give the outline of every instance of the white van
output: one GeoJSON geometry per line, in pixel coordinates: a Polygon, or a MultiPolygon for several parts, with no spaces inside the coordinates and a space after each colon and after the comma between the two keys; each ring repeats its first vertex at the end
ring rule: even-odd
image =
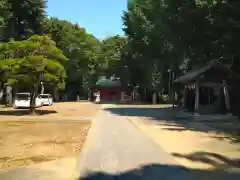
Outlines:
{"type": "MultiPolygon", "coordinates": [[[[29,108],[30,106],[30,95],[32,94],[28,93],[17,93],[15,99],[14,104],[14,108],[29,108]]],[[[37,96],[36,99],[36,107],[40,107],[44,104],[43,103],[40,96],[37,96]]]]}
{"type": "Polygon", "coordinates": [[[42,98],[43,105],[46,105],[51,106],[53,103],[53,99],[51,94],[40,94],[41,100],[42,98]]]}

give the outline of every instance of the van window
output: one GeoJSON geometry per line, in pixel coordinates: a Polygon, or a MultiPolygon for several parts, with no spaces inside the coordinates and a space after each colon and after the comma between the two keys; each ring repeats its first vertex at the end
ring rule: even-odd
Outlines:
{"type": "Polygon", "coordinates": [[[49,98],[49,95],[40,95],[41,98],[49,98]]]}
{"type": "Polygon", "coordinates": [[[19,100],[29,100],[30,99],[30,95],[28,94],[16,94],[16,99],[19,100]]]}

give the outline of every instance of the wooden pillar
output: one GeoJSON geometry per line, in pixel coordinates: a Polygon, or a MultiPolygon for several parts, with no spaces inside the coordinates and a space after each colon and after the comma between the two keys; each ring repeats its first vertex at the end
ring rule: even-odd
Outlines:
{"type": "Polygon", "coordinates": [[[196,90],[195,93],[195,108],[194,109],[196,113],[199,109],[199,80],[196,80],[195,89],[196,90]]]}
{"type": "Polygon", "coordinates": [[[211,90],[209,86],[208,88],[208,103],[210,106],[211,102],[211,90]]]}
{"type": "Polygon", "coordinates": [[[187,88],[188,87],[184,86],[183,99],[182,104],[182,108],[185,109],[186,109],[187,97],[187,88]]]}
{"type": "Polygon", "coordinates": [[[172,70],[172,83],[171,81],[172,85],[171,83],[172,87],[172,91],[171,89],[172,93],[171,97],[172,95],[172,106],[174,109],[175,97],[175,86],[173,86],[173,81],[175,78],[175,74],[172,70]]]}
{"type": "Polygon", "coordinates": [[[121,100],[122,102],[125,101],[125,93],[123,92],[121,92],[121,100]]]}
{"type": "Polygon", "coordinates": [[[174,109],[175,99],[175,92],[176,91],[172,90],[172,106],[174,109]]]}
{"type": "Polygon", "coordinates": [[[230,108],[229,96],[227,84],[225,80],[223,80],[223,84],[224,96],[225,103],[227,111],[229,112],[230,108]]]}

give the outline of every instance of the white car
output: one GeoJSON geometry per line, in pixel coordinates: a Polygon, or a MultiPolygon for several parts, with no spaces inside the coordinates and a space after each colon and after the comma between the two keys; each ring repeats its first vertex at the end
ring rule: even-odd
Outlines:
{"type": "MultiPolygon", "coordinates": [[[[30,106],[30,95],[32,94],[28,93],[17,93],[15,99],[14,104],[14,108],[29,108],[30,106]]],[[[44,105],[43,104],[40,96],[37,96],[36,99],[35,104],[36,102],[36,107],[40,107],[44,105]]]]}
{"type": "Polygon", "coordinates": [[[40,94],[40,96],[42,100],[43,105],[46,105],[51,106],[53,103],[53,99],[51,94],[40,94]]]}

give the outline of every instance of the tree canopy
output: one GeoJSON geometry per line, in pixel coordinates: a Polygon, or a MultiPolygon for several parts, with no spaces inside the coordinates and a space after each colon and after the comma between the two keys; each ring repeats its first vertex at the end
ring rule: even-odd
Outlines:
{"type": "Polygon", "coordinates": [[[92,35],[86,32],[84,28],[82,28],[77,24],[73,24],[69,22],[64,20],[60,20],[56,18],[49,18],[51,19],[46,18],[44,22],[44,30],[45,34],[49,34],[53,39],[56,43],[59,48],[63,50],[63,52],[69,60],[66,66],[68,78],[67,76],[67,85],[69,93],[73,95],[74,97],[82,91],[87,91],[87,87],[95,82],[98,75],[101,71],[103,61],[100,57],[101,49],[101,42],[96,38],[92,35]]]}
{"type": "MultiPolygon", "coordinates": [[[[64,65],[67,61],[67,59],[63,54],[61,50],[56,47],[55,42],[51,40],[48,36],[42,36],[34,35],[27,40],[21,41],[9,41],[11,42],[1,44],[0,49],[1,54],[0,63],[1,75],[0,79],[5,82],[2,83],[16,87],[24,85],[30,87],[32,95],[31,102],[35,102],[36,95],[37,95],[40,83],[41,82],[52,84],[60,88],[64,88],[64,86],[66,75],[64,65]]],[[[35,109],[35,103],[31,103],[31,107],[34,112],[35,109]]]]}
{"type": "Polygon", "coordinates": [[[103,74],[109,77],[114,76],[119,76],[121,73],[121,61],[124,49],[126,42],[127,39],[124,37],[118,36],[118,35],[116,36],[108,37],[102,41],[102,49],[101,53],[104,64],[103,64],[104,71],[105,73],[103,74]]]}
{"type": "Polygon", "coordinates": [[[2,30],[1,37],[5,42],[9,39],[21,40],[26,39],[31,36],[35,34],[41,34],[43,33],[42,28],[42,22],[45,16],[45,13],[46,1],[42,0],[21,0],[17,1],[13,0],[1,0],[0,3],[0,13],[1,11],[0,18],[0,22],[2,25],[2,30]]]}
{"type": "MultiPolygon", "coordinates": [[[[126,39],[120,36],[108,37],[101,41],[92,35],[86,32],[85,29],[78,24],[74,24],[68,21],[59,19],[54,17],[47,17],[45,11],[46,5],[46,1],[42,0],[24,0],[18,1],[4,0],[0,0],[0,33],[1,37],[0,41],[7,43],[1,45],[1,52],[0,59],[7,63],[7,60],[12,59],[20,59],[24,56],[34,52],[36,56],[40,55],[38,58],[43,55],[34,51],[39,45],[40,41],[36,38],[43,38],[50,37],[55,43],[47,45],[43,52],[48,56],[48,59],[55,59],[59,61],[66,71],[66,92],[72,100],[76,98],[77,94],[81,94],[83,96],[87,95],[88,88],[96,82],[100,76],[117,76],[120,66],[120,61],[122,53],[122,49],[126,39]],[[62,62],[62,57],[55,57],[55,55],[62,55],[69,60],[63,63],[62,62]],[[35,34],[42,35],[30,37],[35,34]],[[63,54],[59,53],[60,50],[63,54]]],[[[7,64],[1,64],[1,75],[2,79],[1,85],[14,83],[7,76],[9,72],[7,64]]],[[[46,83],[47,89],[52,91],[54,87],[48,83],[46,83]]],[[[25,77],[26,82],[31,82],[26,79],[25,77]]],[[[52,77],[49,74],[48,78],[52,77]]],[[[18,68],[23,68],[22,66],[18,68]]]]}
{"type": "Polygon", "coordinates": [[[129,1],[127,11],[125,11],[123,16],[124,30],[128,40],[125,60],[131,73],[130,78],[133,84],[138,84],[145,88],[154,89],[157,87],[166,89],[169,79],[167,71],[170,69],[175,72],[175,75],[179,76],[185,71],[213,60],[218,60],[225,64],[232,65],[236,68],[235,64],[238,64],[239,51],[237,49],[239,41],[239,15],[239,5],[231,1],[219,0],[208,1],[204,0],[193,1],[179,0],[136,0],[129,1]]]}
{"type": "MultiPolygon", "coordinates": [[[[30,61],[37,61],[44,58],[53,59],[65,69],[66,73],[66,89],[64,93],[70,94],[72,100],[76,98],[77,94],[86,95],[89,87],[95,83],[100,76],[112,77],[119,78],[124,86],[139,87],[141,91],[158,91],[165,92],[170,91],[169,84],[174,78],[172,72],[174,72],[175,77],[181,75],[195,66],[199,66],[207,63],[213,60],[218,60],[225,64],[230,65],[235,73],[240,73],[239,62],[239,23],[240,5],[228,0],[198,0],[194,1],[180,0],[129,0],[127,9],[123,14],[123,30],[126,36],[113,36],[100,40],[95,37],[78,24],[73,23],[53,17],[47,17],[45,11],[46,5],[46,1],[42,0],[23,0],[19,1],[5,0],[0,0],[0,41],[6,42],[0,46],[0,57],[1,61],[0,70],[2,85],[10,81],[9,76],[9,72],[11,75],[11,67],[5,64],[8,60],[11,65],[12,59],[25,59],[24,64],[31,60],[22,57],[31,57],[32,52],[36,58],[30,61]],[[41,54],[38,48],[41,43],[41,54]],[[68,61],[62,60],[66,58],[68,61]]],[[[50,89],[54,89],[52,84],[50,89]]],[[[47,78],[51,79],[50,74],[47,78]]],[[[15,81],[13,79],[10,84],[15,81]]]]}

